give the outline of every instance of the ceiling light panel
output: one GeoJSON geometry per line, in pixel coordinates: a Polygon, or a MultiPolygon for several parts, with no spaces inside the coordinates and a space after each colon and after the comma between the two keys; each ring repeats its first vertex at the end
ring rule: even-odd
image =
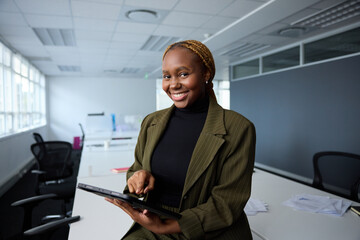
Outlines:
{"type": "Polygon", "coordinates": [[[81,72],[81,70],[80,66],[63,65],[62,65],[58,65],[59,70],[63,72],[81,72]]]}
{"type": "Polygon", "coordinates": [[[46,46],[76,46],[75,38],[74,35],[74,31],[71,29],[65,29],[45,28],[33,28],[34,31],[37,36],[42,43],[46,46]]]}
{"type": "Polygon", "coordinates": [[[332,25],[360,15],[360,0],[348,0],[330,7],[300,20],[292,23],[292,25],[295,25],[309,27],[317,27],[324,28],[332,25]]]}
{"type": "Polygon", "coordinates": [[[140,70],[140,68],[132,68],[127,67],[123,68],[120,72],[120,73],[125,74],[135,74],[139,72],[140,70]]]}
{"type": "Polygon", "coordinates": [[[237,56],[246,56],[259,51],[267,48],[271,46],[269,45],[264,44],[246,43],[242,43],[238,45],[237,46],[237,47],[224,51],[219,55],[221,55],[234,57],[237,56]]]}
{"type": "Polygon", "coordinates": [[[140,49],[140,50],[153,51],[164,51],[167,46],[171,44],[180,40],[180,38],[179,37],[161,36],[155,35],[151,35],[145,43],[140,49]]]}

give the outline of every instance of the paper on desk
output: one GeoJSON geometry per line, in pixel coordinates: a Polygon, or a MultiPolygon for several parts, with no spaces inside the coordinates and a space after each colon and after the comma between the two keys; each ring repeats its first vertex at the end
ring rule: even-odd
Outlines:
{"type": "Polygon", "coordinates": [[[302,195],[297,195],[282,203],[285,205],[299,210],[317,213],[329,214],[337,216],[342,216],[349,207],[352,202],[344,199],[338,199],[332,198],[325,196],[321,196],[306,194],[300,194],[302,195]]]}
{"type": "Polygon", "coordinates": [[[247,216],[251,216],[255,215],[259,212],[267,212],[267,204],[258,199],[250,198],[247,203],[244,209],[245,212],[247,216]]]}

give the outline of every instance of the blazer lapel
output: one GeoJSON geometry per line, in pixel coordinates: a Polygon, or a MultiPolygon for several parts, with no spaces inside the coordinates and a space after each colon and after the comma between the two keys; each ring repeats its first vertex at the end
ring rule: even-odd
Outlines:
{"type": "Polygon", "coordinates": [[[158,118],[154,119],[152,123],[150,125],[147,130],[147,138],[143,156],[143,168],[148,171],[151,171],[151,158],[154,150],[162,135],[166,128],[166,126],[173,110],[174,108],[174,104],[173,106],[163,112],[158,118]]]}
{"type": "Polygon", "coordinates": [[[213,160],[217,152],[224,142],[223,136],[227,133],[224,124],[224,111],[210,96],[210,101],[208,113],[204,127],[200,135],[194,150],[192,156],[188,169],[185,181],[183,192],[183,197],[191,187],[206,169],[213,160]]]}

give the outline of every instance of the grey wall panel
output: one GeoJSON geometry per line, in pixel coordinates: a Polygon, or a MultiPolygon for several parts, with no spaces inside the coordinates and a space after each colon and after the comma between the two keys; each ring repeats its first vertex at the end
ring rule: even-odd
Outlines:
{"type": "Polygon", "coordinates": [[[309,178],[313,178],[312,157],[315,152],[327,150],[333,150],[350,152],[360,154],[360,55],[348,58],[285,71],[234,82],[230,85],[231,109],[241,113],[255,123],[257,134],[256,162],[309,178]]]}

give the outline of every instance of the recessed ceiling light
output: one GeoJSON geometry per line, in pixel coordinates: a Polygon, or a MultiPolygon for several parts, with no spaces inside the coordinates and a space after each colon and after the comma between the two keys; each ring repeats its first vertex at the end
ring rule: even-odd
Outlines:
{"type": "Polygon", "coordinates": [[[136,9],[138,10],[131,10],[126,13],[126,17],[130,19],[135,21],[146,22],[150,22],[155,20],[159,17],[158,16],[157,12],[150,10],[140,9],[136,9]]]}
{"type": "Polygon", "coordinates": [[[43,44],[43,45],[48,46],[76,46],[76,44],[75,37],[73,29],[63,29],[43,28],[33,28],[33,29],[35,33],[43,44]]]}
{"type": "Polygon", "coordinates": [[[292,37],[294,38],[302,36],[306,31],[307,30],[303,27],[291,27],[283,29],[282,28],[279,32],[278,31],[279,35],[287,37],[292,37]]]}
{"type": "Polygon", "coordinates": [[[79,66],[63,65],[58,65],[59,70],[63,72],[81,72],[81,67],[79,66]]]}

